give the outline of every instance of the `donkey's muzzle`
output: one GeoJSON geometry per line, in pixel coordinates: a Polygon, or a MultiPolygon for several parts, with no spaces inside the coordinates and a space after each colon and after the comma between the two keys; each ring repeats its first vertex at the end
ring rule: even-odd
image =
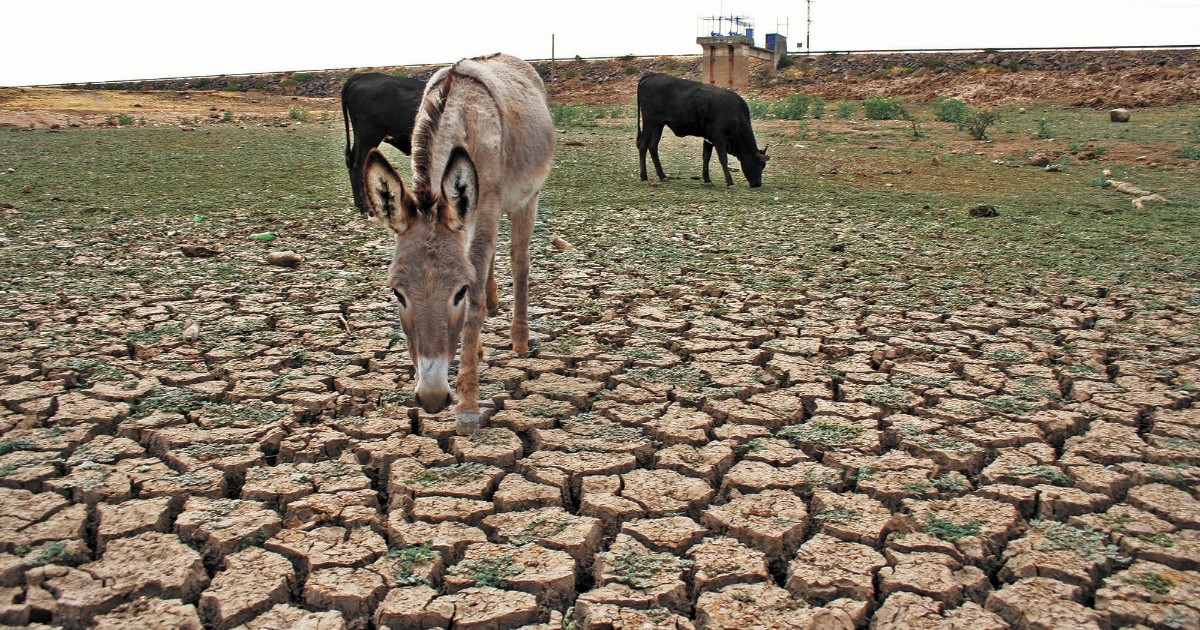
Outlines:
{"type": "Polygon", "coordinates": [[[418,404],[427,414],[435,414],[443,410],[451,404],[451,394],[428,394],[423,398],[418,392],[415,397],[418,404]]]}

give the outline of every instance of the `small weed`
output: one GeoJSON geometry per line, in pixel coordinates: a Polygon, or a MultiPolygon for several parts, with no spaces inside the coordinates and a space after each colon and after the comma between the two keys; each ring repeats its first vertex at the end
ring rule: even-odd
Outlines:
{"type": "Polygon", "coordinates": [[[683,571],[692,565],[692,560],[682,559],[668,553],[659,553],[643,551],[633,544],[627,544],[613,553],[611,570],[615,575],[616,581],[638,589],[648,588],[654,585],[654,578],[662,573],[683,571]]]}
{"type": "Polygon", "coordinates": [[[37,444],[33,440],[26,438],[19,438],[19,439],[4,441],[0,442],[0,455],[4,455],[16,451],[31,451],[37,449],[37,444]]]}
{"type": "Polygon", "coordinates": [[[202,404],[199,394],[194,390],[186,388],[155,387],[144,397],[131,403],[132,416],[140,418],[149,415],[155,411],[162,411],[170,413],[184,413],[199,408],[202,404]]]}
{"type": "Polygon", "coordinates": [[[25,565],[32,567],[37,567],[49,564],[70,565],[78,564],[81,560],[70,552],[65,541],[50,541],[45,543],[36,555],[32,558],[26,560],[25,565]]]}
{"type": "Polygon", "coordinates": [[[804,424],[785,427],[778,432],[778,436],[788,440],[795,445],[816,443],[827,446],[841,446],[846,442],[857,437],[864,429],[856,425],[843,424],[824,420],[815,420],[804,424]]]}
{"type": "Polygon", "coordinates": [[[468,462],[443,467],[427,469],[419,473],[406,481],[410,483],[416,483],[429,485],[445,481],[456,483],[462,483],[481,476],[484,471],[483,465],[475,462],[468,462]]]}
{"type": "Polygon", "coordinates": [[[948,519],[944,519],[929,511],[925,517],[925,525],[922,531],[926,533],[948,541],[953,542],[965,537],[978,536],[983,521],[973,520],[962,523],[957,523],[948,519]]]}
{"type": "Polygon", "coordinates": [[[525,525],[522,530],[509,539],[513,544],[522,545],[530,543],[559,534],[571,524],[570,518],[562,517],[552,521],[542,516],[538,516],[525,525]]]}
{"type": "Polygon", "coordinates": [[[435,553],[432,548],[432,541],[427,541],[419,545],[410,545],[397,549],[391,549],[385,554],[387,558],[397,559],[398,563],[394,571],[394,578],[399,586],[408,586],[428,584],[428,580],[414,573],[414,569],[418,566],[426,564],[433,560],[435,553]]]}
{"type": "Polygon", "coordinates": [[[1038,129],[1036,137],[1042,139],[1050,139],[1055,137],[1053,130],[1048,120],[1044,118],[1038,120],[1038,129]]]}
{"type": "Polygon", "coordinates": [[[942,492],[951,494],[961,492],[966,489],[965,479],[960,475],[955,475],[950,473],[946,473],[932,479],[931,484],[937,489],[942,492]]]}
{"type": "Polygon", "coordinates": [[[307,122],[310,117],[310,112],[308,109],[298,106],[292,106],[289,111],[289,118],[298,122],[307,122]]]}
{"type": "Polygon", "coordinates": [[[861,518],[862,514],[857,510],[850,508],[838,507],[813,515],[815,519],[839,524],[843,524],[851,522],[861,518]]]}
{"type": "Polygon", "coordinates": [[[1070,550],[1085,559],[1095,562],[1110,560],[1120,563],[1130,562],[1130,558],[1119,553],[1117,546],[1112,544],[1104,544],[1105,533],[1088,527],[1076,527],[1053,521],[1033,521],[1030,525],[1041,530],[1045,539],[1038,543],[1037,549],[1050,551],[1063,550],[1070,550]]]}
{"type": "Polygon", "coordinates": [[[499,554],[493,557],[476,560],[465,560],[454,567],[452,571],[458,573],[465,573],[473,582],[477,586],[503,589],[508,588],[507,578],[514,577],[523,573],[523,569],[515,565],[514,560],[511,554],[499,554]]]}
{"type": "Polygon", "coordinates": [[[1146,572],[1144,573],[1127,573],[1120,576],[1120,579],[1127,584],[1139,585],[1161,595],[1167,595],[1175,583],[1175,581],[1157,572],[1146,572]]]}
{"type": "Polygon", "coordinates": [[[1036,466],[1020,466],[1009,469],[1015,474],[1021,476],[1032,476],[1044,478],[1054,485],[1065,487],[1070,487],[1074,485],[1074,481],[1060,470],[1056,467],[1048,465],[1038,465],[1036,466]]]}
{"type": "Polygon", "coordinates": [[[864,395],[867,401],[876,404],[895,410],[905,410],[911,408],[917,401],[905,391],[887,385],[873,386],[865,390],[864,395]]]}

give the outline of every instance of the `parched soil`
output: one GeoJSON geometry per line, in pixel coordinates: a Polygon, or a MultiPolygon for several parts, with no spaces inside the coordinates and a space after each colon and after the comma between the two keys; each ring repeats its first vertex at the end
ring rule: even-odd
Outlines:
{"type": "MultiPolygon", "coordinates": [[[[1200,626],[1200,302],[1193,288],[1162,290],[1087,279],[995,295],[983,287],[956,306],[888,300],[934,270],[892,267],[875,276],[836,275],[856,262],[833,251],[813,282],[786,295],[747,288],[744,278],[773,272],[769,255],[746,254],[740,267],[699,279],[677,264],[668,272],[602,266],[582,243],[564,250],[538,239],[534,251],[533,352],[517,357],[507,339],[511,300],[487,323],[481,393],[486,428],[471,437],[456,436],[452,414],[426,415],[413,403],[409,359],[381,291],[305,277],[308,269],[335,269],[348,244],[386,254],[388,238],[356,223],[331,230],[299,270],[261,266],[264,291],[246,294],[235,277],[205,285],[100,286],[104,296],[47,303],[33,290],[0,293],[0,626],[83,628],[728,628],[1194,628],[1200,626]]],[[[321,110],[328,98],[274,94],[26,90],[3,94],[0,125],[90,124],[118,109],[169,125],[230,111],[260,122],[284,118],[292,106],[321,110]]],[[[222,258],[185,258],[164,228],[127,247],[83,248],[78,233],[51,227],[44,236],[3,242],[9,257],[66,249],[62,273],[157,262],[177,266],[219,264],[222,258]]],[[[676,238],[704,251],[721,247],[692,232],[676,238]]]]}

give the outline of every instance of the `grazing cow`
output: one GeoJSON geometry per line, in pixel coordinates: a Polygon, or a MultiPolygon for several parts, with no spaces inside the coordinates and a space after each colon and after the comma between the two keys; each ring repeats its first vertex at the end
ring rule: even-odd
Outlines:
{"type": "Polygon", "coordinates": [[[395,233],[395,249],[387,280],[398,301],[399,317],[415,369],[417,403],[428,413],[437,413],[451,403],[447,372],[461,340],[460,366],[456,382],[458,433],[470,435],[479,428],[478,379],[482,349],[480,335],[488,311],[498,307],[493,269],[500,213],[507,213],[511,220],[511,265],[515,292],[511,336],[514,352],[528,352],[528,306],[529,250],[540,190],[550,168],[554,139],[544,83],[530,64],[511,56],[499,54],[461,61],[434,74],[426,90],[414,125],[411,191],[377,148],[368,154],[363,178],[366,215],[395,233]]]}
{"type": "Polygon", "coordinates": [[[762,175],[768,158],[765,147],[761,150],[757,147],[750,120],[749,108],[743,99],[733,91],[660,73],[646,73],[639,81],[637,94],[638,128],[637,143],[640,161],[640,179],[647,182],[646,154],[648,150],[660,181],[667,179],[659,161],[658,147],[664,126],[670,127],[676,136],[698,136],[703,138],[703,182],[710,185],[709,164],[714,147],[724,173],[727,186],[733,186],[727,154],[736,156],[751,187],[761,187],[762,175]]]}
{"type": "Polygon", "coordinates": [[[415,117],[426,84],[418,79],[402,78],[380,73],[369,72],[355,74],[348,78],[342,89],[342,106],[346,135],[345,158],[350,177],[355,206],[362,212],[361,174],[367,153],[385,141],[394,146],[406,155],[411,155],[411,136],[415,117]],[[354,132],[353,147],[350,136],[351,126],[354,132]]]}

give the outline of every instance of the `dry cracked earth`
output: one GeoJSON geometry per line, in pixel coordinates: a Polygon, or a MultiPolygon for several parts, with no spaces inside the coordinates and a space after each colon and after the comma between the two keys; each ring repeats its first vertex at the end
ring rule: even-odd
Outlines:
{"type": "Polygon", "coordinates": [[[134,289],[102,305],[46,304],[15,291],[4,295],[0,329],[0,625],[75,628],[737,628],[1200,628],[1200,407],[1200,349],[1178,336],[1200,323],[1197,305],[1098,285],[1079,295],[1038,293],[951,309],[890,306],[875,299],[889,288],[863,283],[771,298],[725,282],[667,278],[631,291],[575,253],[547,249],[535,255],[534,352],[522,358],[506,350],[507,309],[487,323],[486,428],[471,438],[456,436],[451,415],[425,416],[412,406],[409,366],[385,291],[363,285],[356,301],[329,297],[299,271],[278,270],[277,290],[248,295],[229,287],[134,289]],[[198,340],[181,337],[186,317],[201,322],[198,340]]]}

